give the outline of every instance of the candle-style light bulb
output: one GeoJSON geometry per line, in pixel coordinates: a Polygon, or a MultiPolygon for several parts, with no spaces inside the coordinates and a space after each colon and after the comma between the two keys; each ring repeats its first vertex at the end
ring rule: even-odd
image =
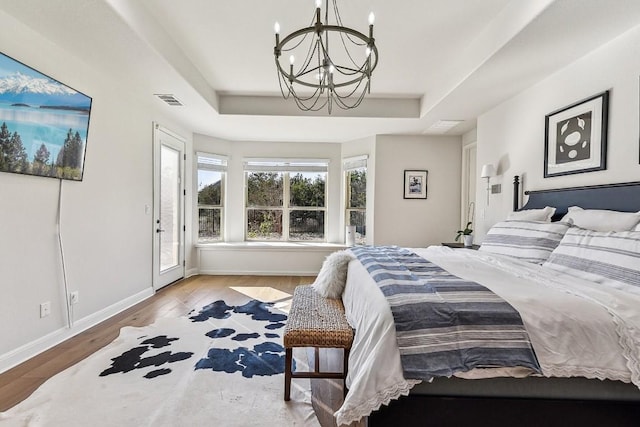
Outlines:
{"type": "Polygon", "coordinates": [[[274,52],[277,58],[278,57],[279,57],[281,52],[279,47],[280,43],[279,34],[280,36],[280,24],[276,21],[274,25],[275,39],[275,45],[274,52]]]}
{"type": "Polygon", "coordinates": [[[295,59],[294,55],[291,55],[289,59],[290,64],[293,65],[295,63],[295,59]]]}
{"type": "Polygon", "coordinates": [[[368,19],[369,25],[374,25],[375,21],[375,16],[373,12],[370,12],[368,19]]]}
{"type": "Polygon", "coordinates": [[[321,8],[321,6],[322,0],[315,0],[316,9],[317,8],[321,8]]]}

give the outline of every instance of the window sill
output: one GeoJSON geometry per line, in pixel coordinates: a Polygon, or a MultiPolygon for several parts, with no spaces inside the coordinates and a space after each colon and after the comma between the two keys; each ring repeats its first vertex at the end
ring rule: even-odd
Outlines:
{"type": "Polygon", "coordinates": [[[311,251],[343,250],[349,247],[346,244],[332,243],[310,242],[230,242],[208,243],[195,244],[196,249],[209,250],[281,250],[300,251],[298,250],[311,251]]]}

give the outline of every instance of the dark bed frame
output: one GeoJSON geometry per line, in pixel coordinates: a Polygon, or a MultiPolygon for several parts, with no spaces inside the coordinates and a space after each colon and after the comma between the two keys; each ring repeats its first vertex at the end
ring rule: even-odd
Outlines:
{"type": "MultiPolygon", "coordinates": [[[[457,393],[438,395],[427,395],[414,393],[396,400],[374,412],[368,418],[368,427],[391,426],[411,426],[457,427],[461,426],[522,427],[567,427],[571,426],[592,427],[636,427],[640,426],[640,393],[631,385],[629,398],[601,398],[543,397],[529,398],[497,396],[493,393],[480,392],[475,395],[462,396],[457,393]]],[[[526,204],[520,208],[520,181],[517,175],[514,180],[513,210],[544,208],[548,206],[557,207],[553,220],[560,220],[571,206],[579,206],[586,209],[606,209],[627,212],[640,212],[640,182],[632,182],[523,192],[528,198],[526,204]]],[[[491,387],[491,381],[486,381],[487,389],[491,387]]],[[[600,380],[586,380],[595,384],[600,380]]],[[[509,381],[523,381],[518,379],[505,379],[509,381]]],[[[487,380],[472,380],[478,382],[487,380]]]]}
{"type": "MultiPolygon", "coordinates": [[[[605,209],[626,212],[640,212],[640,182],[620,183],[555,189],[528,191],[523,192],[529,196],[527,203],[520,209],[535,209],[547,206],[557,207],[553,220],[558,220],[567,213],[568,207],[573,206],[579,206],[585,209],[605,209]]],[[[513,183],[514,187],[513,210],[519,210],[520,186],[519,177],[515,175],[513,183]]]]}

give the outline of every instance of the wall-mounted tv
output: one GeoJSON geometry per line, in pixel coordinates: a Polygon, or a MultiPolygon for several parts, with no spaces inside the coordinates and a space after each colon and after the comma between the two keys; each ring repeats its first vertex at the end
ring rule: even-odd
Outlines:
{"type": "Polygon", "coordinates": [[[85,155],[92,98],[85,95],[48,76],[43,74],[8,56],[0,53],[0,172],[25,174],[81,181],[83,177],[85,155]]]}

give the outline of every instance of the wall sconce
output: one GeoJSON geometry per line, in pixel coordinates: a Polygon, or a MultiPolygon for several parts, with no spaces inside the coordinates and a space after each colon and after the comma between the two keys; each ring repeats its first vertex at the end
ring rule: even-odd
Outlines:
{"type": "Polygon", "coordinates": [[[488,206],[489,204],[490,186],[490,178],[496,176],[496,171],[493,165],[491,164],[486,164],[482,166],[481,174],[481,178],[485,178],[486,180],[487,203],[488,206]]]}

